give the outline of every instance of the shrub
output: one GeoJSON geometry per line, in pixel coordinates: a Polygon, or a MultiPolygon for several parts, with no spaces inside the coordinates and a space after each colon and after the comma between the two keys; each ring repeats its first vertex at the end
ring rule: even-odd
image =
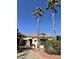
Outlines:
{"type": "Polygon", "coordinates": [[[51,41],[47,41],[44,43],[45,49],[45,51],[50,54],[52,54],[53,50],[52,42],[51,41]]]}
{"type": "Polygon", "coordinates": [[[20,46],[25,46],[26,44],[27,43],[23,40],[22,40],[19,45],[20,46]]]}
{"type": "Polygon", "coordinates": [[[50,41],[47,41],[44,43],[45,51],[50,54],[54,54],[59,55],[61,54],[61,41],[59,40],[54,40],[50,41]]]}

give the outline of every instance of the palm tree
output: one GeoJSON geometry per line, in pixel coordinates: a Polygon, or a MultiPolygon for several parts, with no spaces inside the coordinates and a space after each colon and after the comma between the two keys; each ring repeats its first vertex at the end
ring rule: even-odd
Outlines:
{"type": "Polygon", "coordinates": [[[43,13],[43,10],[39,7],[34,10],[33,11],[32,15],[35,16],[36,16],[37,22],[37,33],[39,36],[39,17],[43,15],[44,11],[43,13]]]}
{"type": "Polygon", "coordinates": [[[60,5],[60,1],[58,0],[48,0],[48,3],[46,7],[46,10],[49,10],[49,8],[52,12],[52,18],[53,30],[54,36],[56,40],[56,29],[55,20],[54,16],[55,18],[55,13],[57,13],[56,7],[60,6],[59,3],[60,5]]]}
{"type": "Polygon", "coordinates": [[[39,40],[39,24],[40,20],[39,22],[40,18],[39,20],[40,16],[42,16],[44,12],[43,12],[42,8],[38,7],[34,10],[33,11],[32,15],[36,17],[37,21],[37,36],[39,40]]]}

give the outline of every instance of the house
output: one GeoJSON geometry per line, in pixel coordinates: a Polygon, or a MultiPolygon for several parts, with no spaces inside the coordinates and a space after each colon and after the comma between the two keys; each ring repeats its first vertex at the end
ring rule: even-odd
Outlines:
{"type": "Polygon", "coordinates": [[[38,37],[37,34],[31,35],[27,35],[27,37],[22,39],[25,40],[26,40],[26,45],[27,47],[38,48],[38,47],[43,48],[44,46],[43,47],[43,42],[47,40],[52,40],[54,38],[51,36],[47,35],[43,33],[41,33],[41,35],[40,33],[38,37]]]}

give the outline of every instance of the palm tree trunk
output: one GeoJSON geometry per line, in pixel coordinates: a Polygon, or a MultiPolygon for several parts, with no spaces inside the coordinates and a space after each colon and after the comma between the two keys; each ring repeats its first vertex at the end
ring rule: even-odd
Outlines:
{"type": "Polygon", "coordinates": [[[39,17],[38,15],[37,22],[37,32],[38,44],[38,48],[40,44],[39,33],[39,17]]]}
{"type": "Polygon", "coordinates": [[[37,19],[37,35],[39,38],[39,16],[37,19]]]}
{"type": "Polygon", "coordinates": [[[55,15],[54,17],[54,12],[52,12],[52,25],[53,29],[52,27],[53,32],[53,36],[55,40],[56,38],[56,29],[55,18],[54,19],[55,15]]]}

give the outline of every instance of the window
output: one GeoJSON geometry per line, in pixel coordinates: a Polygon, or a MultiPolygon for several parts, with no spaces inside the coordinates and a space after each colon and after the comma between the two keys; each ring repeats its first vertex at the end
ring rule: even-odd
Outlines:
{"type": "Polygon", "coordinates": [[[36,42],[36,40],[33,41],[36,42]]]}

